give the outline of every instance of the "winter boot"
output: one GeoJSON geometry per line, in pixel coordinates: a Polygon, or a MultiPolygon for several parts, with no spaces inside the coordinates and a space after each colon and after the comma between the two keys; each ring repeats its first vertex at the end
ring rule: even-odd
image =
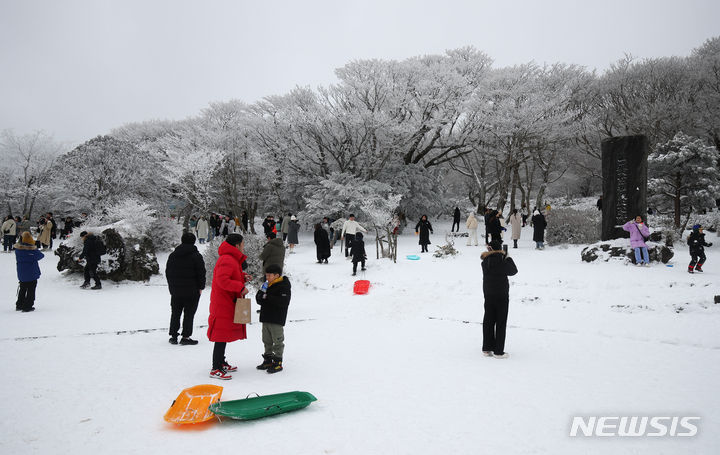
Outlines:
{"type": "Polygon", "coordinates": [[[84,282],[80,287],[80,288],[85,289],[89,287],[90,286],[90,282],[84,282]]]}
{"type": "Polygon", "coordinates": [[[283,370],[282,363],[282,358],[277,357],[273,357],[271,366],[267,369],[267,373],[271,374],[282,371],[283,370]]]}
{"type": "Polygon", "coordinates": [[[184,337],[180,340],[179,344],[182,345],[197,345],[199,341],[195,340],[194,340],[188,337],[184,337]]]}
{"type": "Polygon", "coordinates": [[[258,365],[255,369],[262,370],[266,370],[271,367],[273,363],[272,359],[273,358],[269,355],[262,354],[263,360],[262,364],[258,365]]]}
{"type": "Polygon", "coordinates": [[[513,239],[515,240],[513,240],[514,244],[513,248],[518,248],[517,244],[517,240],[513,239]]]}
{"type": "Polygon", "coordinates": [[[100,283],[97,283],[89,289],[93,290],[97,290],[102,289],[102,287],[100,283]]]}
{"type": "Polygon", "coordinates": [[[178,343],[177,336],[173,336],[169,338],[169,342],[170,344],[177,345],[178,343]]]}
{"type": "Polygon", "coordinates": [[[695,268],[695,271],[702,273],[703,272],[702,267],[703,264],[697,264],[695,268]]]}
{"type": "Polygon", "coordinates": [[[691,265],[689,265],[688,268],[688,272],[692,274],[693,272],[694,274],[694,267],[691,265]]]}

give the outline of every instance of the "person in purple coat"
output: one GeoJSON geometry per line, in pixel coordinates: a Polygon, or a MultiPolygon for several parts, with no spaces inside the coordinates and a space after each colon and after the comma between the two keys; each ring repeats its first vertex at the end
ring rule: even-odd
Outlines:
{"type": "Polygon", "coordinates": [[[630,240],[631,246],[634,250],[637,267],[642,265],[649,266],[649,256],[647,246],[644,239],[650,235],[649,228],[644,223],[642,217],[638,215],[634,220],[629,221],[623,225],[623,230],[630,232],[630,240]]]}

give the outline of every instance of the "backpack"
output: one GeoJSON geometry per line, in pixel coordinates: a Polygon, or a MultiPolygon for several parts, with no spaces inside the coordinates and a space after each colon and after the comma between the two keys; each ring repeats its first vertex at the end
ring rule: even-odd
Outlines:
{"type": "Polygon", "coordinates": [[[96,243],[97,249],[97,250],[100,256],[107,254],[107,251],[106,246],[102,240],[98,238],[96,239],[97,245],[96,243]]]}

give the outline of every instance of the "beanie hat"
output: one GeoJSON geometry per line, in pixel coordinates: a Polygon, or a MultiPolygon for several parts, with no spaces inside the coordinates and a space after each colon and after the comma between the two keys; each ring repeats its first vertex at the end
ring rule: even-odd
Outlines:
{"type": "Polygon", "coordinates": [[[36,244],[31,233],[27,231],[24,232],[23,231],[21,239],[22,243],[24,243],[32,245],[36,244]]]}
{"type": "Polygon", "coordinates": [[[497,239],[491,241],[490,244],[491,249],[495,251],[499,251],[502,250],[502,241],[497,239]]]}
{"type": "Polygon", "coordinates": [[[361,232],[357,232],[355,236],[355,239],[360,240],[364,239],[363,238],[363,234],[361,232]]]}
{"type": "Polygon", "coordinates": [[[699,224],[695,224],[694,226],[693,224],[692,230],[699,230],[702,226],[699,224]]]}
{"type": "Polygon", "coordinates": [[[282,275],[282,269],[279,265],[275,264],[269,264],[265,269],[265,273],[270,273],[275,274],[282,275]]]}

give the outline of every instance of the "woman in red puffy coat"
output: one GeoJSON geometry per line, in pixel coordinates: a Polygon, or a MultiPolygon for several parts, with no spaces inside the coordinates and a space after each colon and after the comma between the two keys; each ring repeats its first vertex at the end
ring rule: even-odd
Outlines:
{"type": "Polygon", "coordinates": [[[218,247],[219,257],[214,269],[211,292],[207,335],[209,340],[214,342],[212,369],[209,376],[219,379],[232,379],[228,372],[236,371],[237,367],[229,365],[225,358],[225,350],[228,342],[247,338],[245,324],[234,324],[235,299],[244,297],[248,292],[244,283],[251,278],[242,271],[242,265],[246,260],[243,237],[239,234],[234,233],[227,236],[226,240],[218,247]]]}

